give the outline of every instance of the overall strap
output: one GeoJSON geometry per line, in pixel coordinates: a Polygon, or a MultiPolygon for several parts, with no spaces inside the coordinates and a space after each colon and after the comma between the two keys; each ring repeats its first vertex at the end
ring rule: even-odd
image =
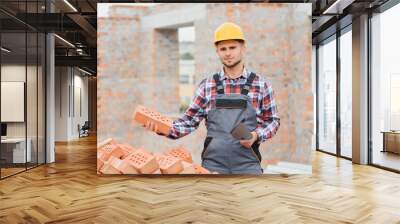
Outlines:
{"type": "Polygon", "coordinates": [[[224,94],[224,88],[222,83],[220,79],[220,77],[218,73],[217,73],[213,75],[213,78],[216,84],[217,92],[219,94],[224,94]]]}
{"type": "Polygon", "coordinates": [[[256,76],[256,74],[252,72],[251,72],[248,78],[247,79],[247,80],[241,91],[241,94],[246,95],[247,95],[251,87],[252,83],[256,76]]]}

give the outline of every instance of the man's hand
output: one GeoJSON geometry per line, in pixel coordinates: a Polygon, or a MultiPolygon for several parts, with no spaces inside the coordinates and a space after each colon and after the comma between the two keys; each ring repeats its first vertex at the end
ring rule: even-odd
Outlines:
{"type": "Polygon", "coordinates": [[[252,133],[251,131],[252,137],[252,138],[248,140],[240,140],[240,145],[241,143],[244,147],[248,148],[251,148],[252,144],[258,139],[258,136],[256,132],[254,130],[252,133]]]}
{"type": "Polygon", "coordinates": [[[155,122],[151,121],[146,121],[148,122],[144,125],[142,126],[144,127],[148,130],[153,132],[159,135],[163,135],[164,137],[164,134],[158,132],[158,127],[155,122]]]}

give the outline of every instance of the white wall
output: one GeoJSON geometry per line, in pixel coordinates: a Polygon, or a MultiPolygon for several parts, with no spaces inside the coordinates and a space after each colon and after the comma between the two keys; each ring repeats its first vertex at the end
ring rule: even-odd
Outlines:
{"type": "MultiPolygon", "coordinates": [[[[19,65],[15,64],[13,65],[2,65],[1,68],[1,81],[18,81],[25,82],[26,69],[25,65],[19,65]]],[[[7,123],[7,136],[10,137],[25,137],[25,123],[23,122],[9,122],[11,123],[7,123]]],[[[1,108],[1,110],[5,110],[8,108],[1,108]]],[[[32,68],[28,66],[28,71],[32,68]]]]}
{"type": "Polygon", "coordinates": [[[67,121],[68,121],[67,117],[69,116],[68,111],[68,102],[69,98],[68,93],[69,78],[68,73],[68,67],[56,67],[55,70],[55,141],[67,141],[68,137],[68,128],[67,121]]]}
{"type": "MultiPolygon", "coordinates": [[[[30,66],[25,67],[25,65],[10,64],[8,65],[1,65],[1,81],[11,81],[26,82],[25,77],[27,71],[29,75],[36,74],[36,67],[30,66]]],[[[36,107],[36,88],[27,88],[27,98],[28,96],[27,102],[28,106],[35,107],[32,109],[31,107],[27,112],[27,119],[29,123],[28,126],[28,136],[36,130],[36,126],[30,123],[34,121],[36,124],[36,113],[31,113],[36,107]],[[31,102],[35,102],[34,105],[30,105],[31,102]]],[[[25,137],[25,130],[26,122],[7,122],[7,137],[25,137]]],[[[29,80],[29,85],[36,85],[36,80],[29,80]]],[[[1,108],[1,110],[7,110],[7,108],[1,108]]]]}
{"type": "Polygon", "coordinates": [[[75,101],[75,105],[73,109],[76,112],[71,114],[73,118],[71,121],[71,125],[72,129],[71,131],[71,135],[75,138],[79,137],[78,129],[77,128],[78,124],[83,125],[85,121],[88,121],[88,77],[79,75],[80,73],[77,76],[76,71],[75,69],[74,82],[73,84],[75,88],[74,96],[73,97],[75,101]],[[81,113],[79,110],[79,106],[81,106],[81,113]],[[78,98],[79,94],[80,94],[80,99],[78,98]],[[81,102],[79,104],[79,99],[81,102]],[[79,92],[80,89],[80,93],[79,92]]]}
{"type": "Polygon", "coordinates": [[[55,141],[68,141],[79,138],[78,128],[78,124],[83,125],[88,119],[88,78],[76,68],[66,67],[56,67],[55,100],[55,123],[56,130],[55,137],[55,141]],[[83,108],[80,114],[79,105],[83,108]]]}

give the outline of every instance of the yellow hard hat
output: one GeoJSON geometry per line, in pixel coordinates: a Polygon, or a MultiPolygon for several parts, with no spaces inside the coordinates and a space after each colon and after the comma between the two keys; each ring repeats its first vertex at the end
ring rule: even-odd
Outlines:
{"type": "Polygon", "coordinates": [[[241,28],[237,25],[233,23],[229,22],[226,22],[222,24],[215,30],[214,37],[214,44],[220,41],[227,40],[241,40],[245,41],[244,35],[241,28]]]}

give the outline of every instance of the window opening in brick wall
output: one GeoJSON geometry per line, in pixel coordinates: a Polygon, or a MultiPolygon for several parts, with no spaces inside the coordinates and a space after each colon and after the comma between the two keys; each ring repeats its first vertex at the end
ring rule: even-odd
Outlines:
{"type": "Polygon", "coordinates": [[[186,27],[182,27],[178,29],[179,43],[179,82],[180,110],[181,113],[185,111],[188,108],[196,87],[194,81],[195,62],[194,49],[194,43],[195,37],[194,26],[190,26],[186,27]]]}

